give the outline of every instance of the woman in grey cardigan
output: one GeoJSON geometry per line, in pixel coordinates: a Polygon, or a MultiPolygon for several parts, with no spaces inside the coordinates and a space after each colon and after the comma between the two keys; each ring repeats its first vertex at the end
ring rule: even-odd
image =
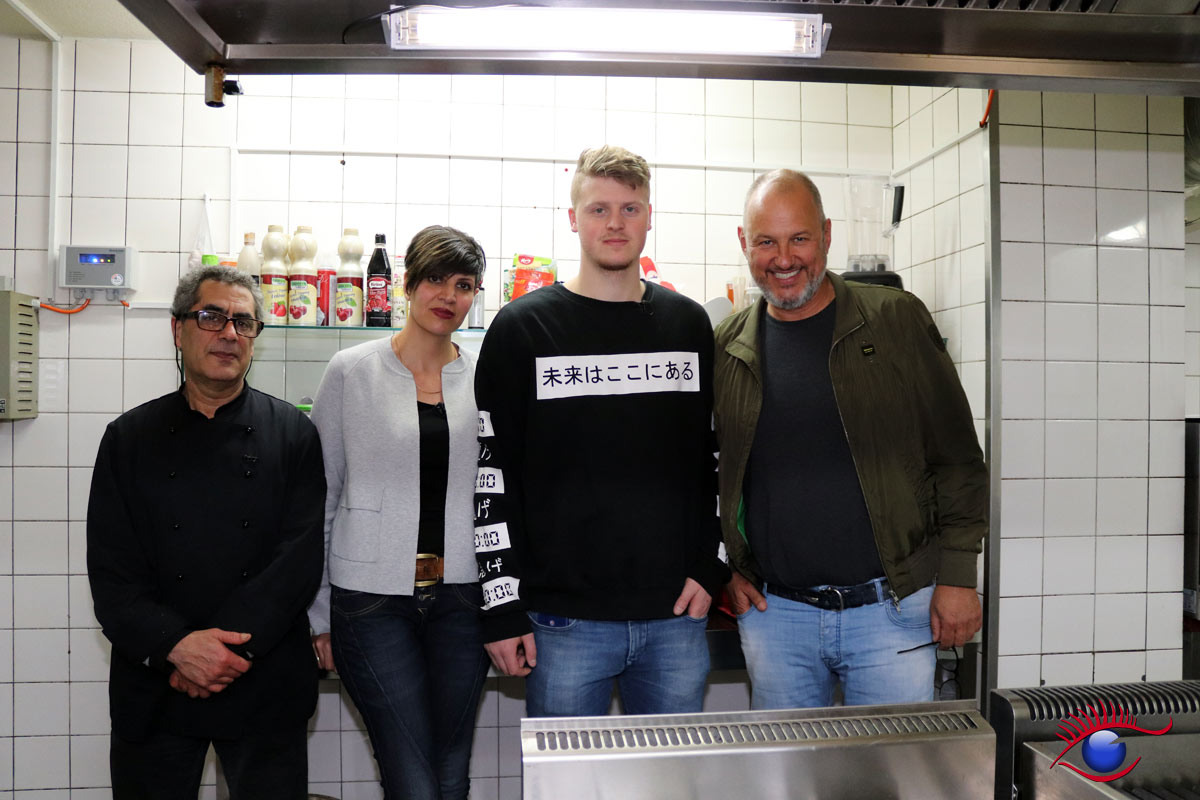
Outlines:
{"type": "Polygon", "coordinates": [[[479,290],[485,267],[484,251],[473,238],[452,228],[434,225],[418,233],[407,248],[405,290],[411,304],[405,328],[393,336],[342,350],[331,360],[318,391],[311,416],[321,436],[328,489],[325,514],[326,578],[309,612],[319,664],[338,673],[366,723],[387,800],[462,800],[469,794],[468,768],[477,706],[486,672],[478,609],[482,605],[473,542],[473,497],[477,456],[477,410],[473,394],[474,360],[450,341],[479,290]]]}

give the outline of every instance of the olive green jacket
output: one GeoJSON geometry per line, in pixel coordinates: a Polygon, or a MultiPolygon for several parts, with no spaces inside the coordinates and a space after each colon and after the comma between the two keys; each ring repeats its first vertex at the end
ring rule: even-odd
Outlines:
{"type": "MultiPolygon", "coordinates": [[[[923,304],[912,294],[886,287],[848,282],[827,272],[835,290],[836,313],[829,365],[834,392],[867,506],[881,562],[897,600],[934,582],[973,588],[977,581],[976,563],[988,525],[988,478],[968,402],[941,336],[923,304]]],[[[714,420],[719,443],[720,516],[730,565],[760,586],[761,570],[749,548],[743,527],[743,483],[762,402],[759,329],[765,305],[763,301],[723,321],[715,331],[714,420]]],[[[802,525],[804,509],[796,508],[797,523],[802,525]]]]}

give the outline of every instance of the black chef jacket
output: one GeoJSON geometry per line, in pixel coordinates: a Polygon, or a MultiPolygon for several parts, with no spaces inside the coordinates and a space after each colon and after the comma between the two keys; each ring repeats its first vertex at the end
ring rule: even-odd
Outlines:
{"type": "Polygon", "coordinates": [[[129,410],[109,425],[100,444],[92,480],[87,522],[87,562],[96,616],[112,646],[109,694],[114,733],[137,742],[161,730],[180,735],[228,739],[303,722],[314,711],[318,680],[305,612],[322,579],[323,521],[326,488],[320,443],[314,425],[294,407],[247,386],[236,399],[218,409],[212,420],[192,410],[181,390],[129,410]],[[195,700],[168,687],[170,650],[189,632],[214,627],[253,635],[246,644],[232,649],[253,662],[251,668],[223,691],[195,700]]]}

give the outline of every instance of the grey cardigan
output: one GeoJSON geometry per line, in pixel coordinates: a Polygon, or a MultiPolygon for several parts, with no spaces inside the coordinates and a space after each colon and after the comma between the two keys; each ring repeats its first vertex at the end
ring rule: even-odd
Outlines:
{"type": "MultiPolygon", "coordinates": [[[[419,512],[419,430],[414,376],[393,353],[388,337],[343,350],[331,359],[320,384],[311,414],[322,441],[327,487],[325,510],[325,570],[321,587],[309,610],[310,624],[316,634],[330,631],[330,583],[346,589],[382,594],[412,595],[414,588],[419,512]]],[[[460,348],[459,357],[442,368],[442,388],[450,439],[445,518],[445,582],[470,583],[478,580],[473,537],[473,494],[477,469],[478,414],[474,396],[474,356],[460,348]]]]}

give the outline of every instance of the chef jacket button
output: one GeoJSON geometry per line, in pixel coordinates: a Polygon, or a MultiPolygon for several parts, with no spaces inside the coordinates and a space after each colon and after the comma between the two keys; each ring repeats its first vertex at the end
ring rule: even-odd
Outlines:
{"type": "Polygon", "coordinates": [[[254,432],[254,428],[251,426],[246,426],[244,429],[244,433],[248,435],[248,434],[252,434],[254,432]]]}
{"type": "Polygon", "coordinates": [[[172,427],[169,427],[169,433],[172,434],[176,433],[176,429],[174,426],[170,426],[172,427]]]}
{"type": "Polygon", "coordinates": [[[249,520],[242,520],[241,525],[243,529],[249,528],[250,524],[249,520]]]}
{"type": "Polygon", "coordinates": [[[168,473],[168,477],[172,479],[176,477],[176,473],[175,471],[171,471],[168,473]]]}
{"type": "Polygon", "coordinates": [[[245,580],[248,576],[248,571],[244,569],[241,573],[241,577],[245,580]]]}
{"type": "Polygon", "coordinates": [[[182,581],[184,579],[184,575],[182,573],[178,573],[176,576],[176,580],[178,581],[182,581]]]}
{"type": "Polygon", "coordinates": [[[252,471],[248,470],[244,473],[244,478],[248,478],[252,477],[253,473],[252,471]]]}
{"type": "Polygon", "coordinates": [[[181,529],[181,525],[179,522],[175,522],[172,526],[174,530],[179,530],[181,529]]]}

